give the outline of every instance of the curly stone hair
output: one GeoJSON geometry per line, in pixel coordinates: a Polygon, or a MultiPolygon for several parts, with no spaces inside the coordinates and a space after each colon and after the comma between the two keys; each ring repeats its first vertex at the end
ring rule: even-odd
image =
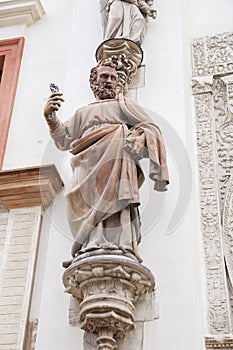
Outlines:
{"type": "Polygon", "coordinates": [[[90,74],[89,81],[91,89],[93,92],[96,97],[97,79],[97,71],[98,67],[103,66],[115,69],[115,65],[110,61],[106,61],[103,63],[99,64],[95,67],[92,68],[90,74]]]}

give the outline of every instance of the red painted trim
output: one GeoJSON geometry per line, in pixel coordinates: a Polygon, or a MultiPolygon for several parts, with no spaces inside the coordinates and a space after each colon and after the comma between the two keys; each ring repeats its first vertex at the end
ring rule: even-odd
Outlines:
{"type": "Polygon", "coordinates": [[[3,69],[3,73],[1,82],[0,87],[0,170],[2,167],[6,146],[7,140],[11,119],[13,108],[17,85],[20,67],[23,52],[24,42],[24,37],[20,38],[10,39],[0,41],[0,56],[4,55],[5,57],[3,69]]]}

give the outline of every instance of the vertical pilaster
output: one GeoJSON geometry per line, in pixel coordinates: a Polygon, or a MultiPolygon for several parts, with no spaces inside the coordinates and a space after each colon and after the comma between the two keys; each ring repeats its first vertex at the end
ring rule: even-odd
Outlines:
{"type": "Polygon", "coordinates": [[[230,277],[232,270],[232,244],[233,240],[232,231],[232,191],[232,126],[232,95],[233,87],[232,83],[233,61],[232,31],[195,39],[192,46],[193,74],[195,78],[194,89],[195,110],[197,127],[197,144],[199,168],[201,207],[201,219],[204,253],[206,280],[206,295],[207,311],[206,320],[208,328],[206,332],[206,348],[210,350],[217,349],[233,349],[232,289],[232,281],[230,277]],[[211,79],[211,84],[200,84],[202,80],[211,79]]]}
{"type": "Polygon", "coordinates": [[[207,83],[201,84],[194,82],[194,94],[197,130],[197,141],[200,184],[201,215],[201,219],[203,242],[206,279],[207,307],[207,321],[208,325],[207,334],[216,335],[231,334],[231,317],[224,259],[224,254],[222,238],[222,233],[218,186],[216,174],[215,139],[215,133],[212,85],[207,83]]]}
{"type": "Polygon", "coordinates": [[[3,255],[2,259],[0,279],[0,294],[1,298],[0,305],[0,345],[1,349],[11,349],[24,350],[24,337],[26,332],[28,315],[29,315],[31,295],[33,285],[34,275],[39,238],[41,217],[41,206],[32,208],[14,209],[10,210],[3,255]]]}

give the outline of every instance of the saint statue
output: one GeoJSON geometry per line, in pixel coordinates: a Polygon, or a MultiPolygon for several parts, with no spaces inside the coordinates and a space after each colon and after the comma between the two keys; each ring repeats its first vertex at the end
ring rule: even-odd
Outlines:
{"type": "Polygon", "coordinates": [[[92,69],[90,76],[90,85],[96,99],[93,103],[78,109],[70,120],[61,123],[55,113],[60,107],[63,100],[62,94],[58,92],[52,94],[45,105],[44,114],[50,129],[50,133],[57,147],[63,151],[68,150],[74,155],[71,161],[73,175],[65,191],[68,206],[67,211],[68,219],[74,239],[72,257],[81,257],[81,254],[88,253],[101,254],[107,251],[112,253],[129,255],[137,261],[141,261],[137,249],[141,238],[140,227],[140,218],[138,208],[140,204],[139,189],[145,179],[139,161],[143,158],[150,158],[150,177],[154,182],[154,190],[165,191],[169,182],[166,161],[166,153],[160,130],[136,101],[130,100],[122,95],[116,96],[117,73],[110,61],[92,69]]]}
{"type": "Polygon", "coordinates": [[[151,17],[155,19],[157,14],[156,10],[152,8],[153,0],[100,0],[100,8],[102,17],[103,31],[104,35],[104,40],[116,38],[124,38],[129,39],[135,42],[140,45],[142,42],[145,35],[147,25],[148,17],[151,17]]]}

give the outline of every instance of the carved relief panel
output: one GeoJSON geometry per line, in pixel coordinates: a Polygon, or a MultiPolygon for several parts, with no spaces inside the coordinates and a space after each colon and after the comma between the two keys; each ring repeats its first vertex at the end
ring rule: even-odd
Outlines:
{"type": "Polygon", "coordinates": [[[207,321],[208,325],[206,341],[207,349],[222,348],[233,349],[233,299],[232,295],[233,277],[233,173],[233,122],[232,107],[233,75],[233,33],[225,33],[218,35],[194,40],[193,45],[193,83],[193,90],[197,128],[197,142],[200,184],[201,218],[206,277],[207,301],[207,321]]]}

